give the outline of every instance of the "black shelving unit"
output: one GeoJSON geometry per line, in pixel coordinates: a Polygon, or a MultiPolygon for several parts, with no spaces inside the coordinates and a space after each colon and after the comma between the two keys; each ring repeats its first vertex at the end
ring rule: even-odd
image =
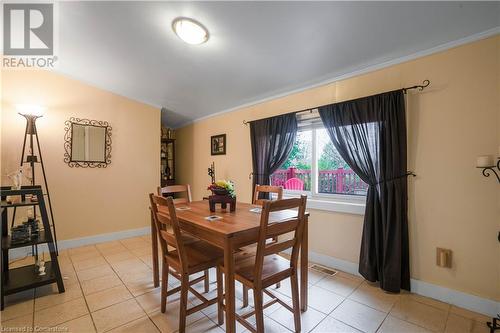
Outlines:
{"type": "Polygon", "coordinates": [[[1,310],[4,310],[4,297],[11,294],[38,287],[48,284],[57,283],[59,293],[65,292],[63,281],[58,262],[55,244],[48,216],[43,193],[41,186],[24,186],[19,190],[13,190],[9,187],[2,187],[0,207],[1,211],[1,247],[0,266],[2,270],[0,290],[1,302],[1,310]],[[38,207],[40,217],[42,221],[43,229],[39,234],[37,239],[25,243],[17,244],[12,244],[10,236],[8,232],[9,228],[8,217],[8,209],[23,206],[33,206],[38,207]],[[46,275],[39,276],[35,265],[29,265],[17,268],[9,269],[9,250],[22,247],[32,247],[41,244],[47,244],[51,258],[50,262],[45,263],[45,268],[46,275]],[[21,196],[21,201],[17,203],[8,203],[6,200],[7,196],[21,196]],[[26,199],[26,195],[34,195],[37,199],[36,203],[26,199]]]}

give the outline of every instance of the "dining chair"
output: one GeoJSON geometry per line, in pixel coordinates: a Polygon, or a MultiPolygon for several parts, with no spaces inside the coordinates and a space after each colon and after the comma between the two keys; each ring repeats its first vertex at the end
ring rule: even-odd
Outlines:
{"type": "Polygon", "coordinates": [[[180,185],[172,185],[164,187],[158,187],[157,190],[158,196],[165,196],[163,195],[171,196],[181,194],[182,196],[181,197],[173,198],[174,205],[175,204],[179,204],[192,202],[192,198],[190,185],[188,184],[184,184],[180,185]]]}
{"type": "MultiPolygon", "coordinates": [[[[274,193],[277,195],[277,200],[281,200],[283,197],[283,186],[262,185],[256,184],[254,192],[253,203],[255,205],[262,205],[266,199],[259,199],[259,193],[267,193],[269,194],[274,193]]],[[[248,288],[245,286],[243,286],[243,307],[248,306],[248,288]]],[[[277,242],[277,237],[274,237],[268,241],[271,242],[277,242]]],[[[253,246],[249,246],[242,250],[251,250],[253,246]]],[[[279,281],[276,285],[276,288],[280,288],[280,284],[279,281]]]]}
{"type": "Polygon", "coordinates": [[[151,193],[150,196],[151,207],[155,217],[155,221],[159,235],[162,252],[161,304],[161,312],[165,314],[167,297],[180,291],[180,301],[179,332],[185,332],[186,322],[186,317],[211,305],[217,303],[218,307],[218,320],[220,325],[223,324],[223,315],[221,306],[223,297],[222,274],[219,265],[223,260],[223,251],[212,245],[203,241],[192,242],[185,244],[183,240],[183,234],[180,228],[176,213],[176,209],[171,197],[163,198],[165,197],[156,196],[151,193]],[[192,287],[192,285],[202,281],[205,277],[203,275],[190,281],[190,276],[197,273],[202,272],[206,273],[210,268],[215,268],[217,273],[217,296],[209,300],[192,287]],[[168,291],[168,279],[169,273],[181,281],[181,285],[168,291]],[[190,292],[200,299],[201,303],[188,309],[188,292],[190,292]],[[161,214],[158,207],[166,208],[161,214]],[[165,227],[170,226],[171,232],[165,227]],[[168,215],[163,212],[168,211],[168,215]]]}
{"type": "Polygon", "coordinates": [[[262,193],[273,193],[277,194],[277,200],[281,200],[283,196],[283,188],[282,186],[262,185],[257,184],[255,185],[253,203],[255,205],[262,205],[262,203],[266,200],[264,199],[259,199],[259,194],[262,193]]]}
{"type": "MultiPolygon", "coordinates": [[[[273,201],[264,201],[261,216],[259,234],[256,253],[249,251],[242,251],[235,254],[235,279],[248,288],[253,289],[254,301],[254,310],[242,315],[236,315],[236,319],[246,328],[253,332],[264,332],[264,319],[263,310],[273,304],[279,303],[294,314],[295,332],[300,332],[300,311],[297,268],[298,264],[298,258],[305,221],[306,195],[300,198],[296,198],[273,201]],[[292,307],[265,288],[290,277],[292,293],[292,307]],[[275,222],[270,222],[270,216],[278,217],[280,211],[298,208],[297,216],[292,218],[275,222]],[[268,244],[267,240],[275,236],[283,235],[288,233],[293,233],[293,238],[268,244]],[[291,249],[291,256],[289,260],[282,257],[277,253],[291,249]],[[246,319],[254,315],[256,319],[256,327],[252,326],[246,319]],[[262,298],[264,293],[271,297],[270,301],[264,304],[262,298]]],[[[219,264],[224,271],[224,262],[219,264]]],[[[218,302],[223,302],[222,297],[218,302]]],[[[223,304],[218,308],[224,308],[223,304]]]]}
{"type": "MultiPolygon", "coordinates": [[[[173,199],[174,204],[184,204],[192,202],[191,188],[189,184],[181,184],[177,185],[172,185],[164,187],[157,187],[157,195],[161,197],[167,196],[178,195],[179,197],[173,199]]],[[[205,278],[204,283],[205,293],[209,292],[209,274],[208,270],[204,274],[205,278]]],[[[198,241],[198,239],[192,236],[184,235],[184,239],[185,243],[190,242],[198,241]]]]}

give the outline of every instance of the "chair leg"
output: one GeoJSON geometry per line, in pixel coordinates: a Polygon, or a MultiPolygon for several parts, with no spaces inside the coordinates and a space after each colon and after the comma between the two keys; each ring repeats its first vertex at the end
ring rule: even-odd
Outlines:
{"type": "Polygon", "coordinates": [[[222,325],[224,323],[223,302],[224,297],[223,292],[223,287],[222,282],[223,284],[223,278],[221,269],[217,265],[216,269],[217,277],[217,296],[218,302],[217,300],[218,308],[218,325],[222,325]]]}
{"type": "Polygon", "coordinates": [[[189,285],[189,275],[185,274],[182,275],[181,284],[180,305],[179,327],[179,331],[180,333],[184,333],[185,331],[186,326],[187,308],[187,304],[189,285]]]}
{"type": "Polygon", "coordinates": [[[256,326],[257,332],[264,332],[264,325],[263,304],[263,291],[256,288],[253,289],[254,298],[255,314],[256,322],[256,326]]]}
{"type": "Polygon", "coordinates": [[[165,314],[166,308],[167,295],[168,285],[168,281],[169,269],[168,265],[164,259],[162,262],[162,270],[161,291],[161,312],[165,314]]]}
{"type": "Polygon", "coordinates": [[[294,321],[295,327],[295,332],[300,332],[301,330],[301,321],[300,314],[301,312],[299,299],[298,278],[296,273],[290,277],[291,283],[292,298],[293,308],[294,321]]]}
{"type": "Polygon", "coordinates": [[[204,289],[205,293],[208,293],[209,291],[209,271],[208,269],[204,271],[204,289]]]}
{"type": "Polygon", "coordinates": [[[277,282],[275,286],[277,290],[279,287],[280,289],[281,284],[279,281],[278,284],[277,282]]]}
{"type": "Polygon", "coordinates": [[[249,300],[248,295],[249,297],[248,292],[249,294],[248,288],[247,286],[243,285],[243,307],[247,307],[249,304],[249,300]]]}

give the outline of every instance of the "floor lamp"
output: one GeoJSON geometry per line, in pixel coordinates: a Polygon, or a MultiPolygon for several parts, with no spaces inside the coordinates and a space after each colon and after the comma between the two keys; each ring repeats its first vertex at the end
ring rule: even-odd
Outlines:
{"type": "MultiPolygon", "coordinates": [[[[36,105],[16,105],[19,114],[23,116],[26,120],[26,126],[20,163],[21,167],[25,164],[29,164],[31,168],[31,177],[30,182],[33,187],[35,184],[35,164],[38,163],[41,165],[42,172],[46,193],[43,194],[47,196],[50,218],[52,225],[56,252],[58,255],[58,249],[56,231],[50,195],[40,146],[36,125],[36,120],[43,116],[44,108],[36,105]],[[26,154],[27,140],[29,149],[26,154]],[[36,148],[38,155],[34,153],[36,148]]],[[[15,212],[14,210],[13,222],[15,217],[15,212]]]]}

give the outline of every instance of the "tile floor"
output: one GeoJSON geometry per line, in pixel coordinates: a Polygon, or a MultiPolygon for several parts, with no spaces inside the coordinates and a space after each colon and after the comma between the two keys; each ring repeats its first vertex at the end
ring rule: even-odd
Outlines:
{"type": "MultiPolygon", "coordinates": [[[[166,314],[159,312],[160,302],[159,288],[154,288],[152,282],[150,236],[138,237],[61,251],[59,259],[64,278],[66,293],[58,294],[55,286],[47,286],[7,297],[7,306],[1,314],[2,331],[28,331],[32,330],[58,332],[176,332],[178,323],[178,300],[174,294],[168,301],[166,314]]],[[[435,332],[458,333],[465,332],[488,333],[485,316],[417,295],[409,294],[396,295],[384,293],[377,287],[356,276],[340,272],[333,278],[311,270],[309,277],[309,310],[302,314],[302,332],[435,332]]],[[[293,332],[293,316],[278,303],[265,310],[266,332],[293,332]]],[[[225,328],[216,325],[216,305],[188,317],[187,332],[223,332],[225,328]]],[[[289,281],[284,281],[281,288],[273,291],[291,304],[289,281]]],[[[241,307],[241,288],[237,285],[238,311],[245,312],[241,307]]],[[[215,277],[212,273],[210,297],[215,295],[215,277]]],[[[18,266],[27,264],[30,258],[13,263],[18,266]]],[[[174,286],[179,284],[173,277],[168,280],[174,286]]],[[[190,304],[197,304],[198,300],[191,296],[190,304]]],[[[238,324],[238,332],[245,332],[244,328],[238,324]]]]}

